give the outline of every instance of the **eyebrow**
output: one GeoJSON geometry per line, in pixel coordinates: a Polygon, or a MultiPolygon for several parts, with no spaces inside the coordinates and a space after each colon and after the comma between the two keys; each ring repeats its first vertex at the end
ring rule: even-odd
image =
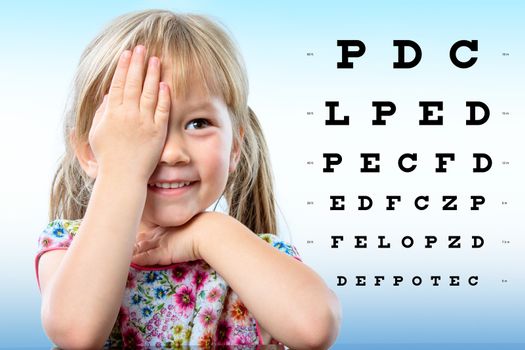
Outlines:
{"type": "Polygon", "coordinates": [[[188,107],[187,108],[187,112],[189,112],[202,109],[213,109],[214,107],[211,101],[202,101],[202,102],[195,104],[191,105],[188,107]]]}

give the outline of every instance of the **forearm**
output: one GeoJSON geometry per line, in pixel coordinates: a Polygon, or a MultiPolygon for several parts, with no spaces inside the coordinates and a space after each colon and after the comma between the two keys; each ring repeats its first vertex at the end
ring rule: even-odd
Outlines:
{"type": "Polygon", "coordinates": [[[219,223],[215,222],[211,231],[204,233],[199,241],[199,255],[223,277],[263,328],[275,338],[292,348],[301,349],[323,345],[334,340],[339,326],[340,308],[337,298],[318,275],[306,265],[279,251],[257,236],[253,232],[233,218],[220,214],[219,223]]]}
{"type": "Polygon", "coordinates": [[[86,339],[93,339],[94,344],[102,342],[108,337],[118,314],[126,284],[135,239],[145,202],[147,191],[146,183],[130,178],[100,175],[96,182],[86,212],[76,236],[73,240],[50,284],[47,300],[43,300],[43,308],[61,328],[71,335],[78,329],[86,339]]]}

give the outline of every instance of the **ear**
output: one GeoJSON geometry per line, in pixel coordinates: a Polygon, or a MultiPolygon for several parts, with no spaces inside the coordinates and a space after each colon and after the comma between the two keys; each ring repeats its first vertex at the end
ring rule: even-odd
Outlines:
{"type": "Polygon", "coordinates": [[[244,134],[244,130],[242,126],[239,131],[240,139],[239,141],[234,140],[231,153],[230,160],[229,169],[229,173],[230,173],[234,172],[240,159],[241,151],[241,146],[243,142],[244,134]]]}
{"type": "Polygon", "coordinates": [[[75,131],[76,130],[72,129],[69,136],[70,138],[70,142],[74,150],[77,159],[80,165],[86,174],[92,179],[96,179],[98,172],[98,165],[94,156],[88,141],[80,141],[76,139],[75,131]]]}

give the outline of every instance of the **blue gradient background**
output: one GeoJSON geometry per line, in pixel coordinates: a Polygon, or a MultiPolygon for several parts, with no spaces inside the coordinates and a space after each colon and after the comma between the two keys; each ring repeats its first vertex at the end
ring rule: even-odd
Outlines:
{"type": "Polygon", "coordinates": [[[40,322],[40,298],[33,266],[38,235],[47,223],[49,188],[63,147],[61,137],[62,114],[79,55],[90,40],[113,18],[128,11],[152,8],[207,14],[227,25],[245,58],[250,80],[250,105],[261,119],[271,153],[281,218],[280,226],[297,247],[305,262],[319,273],[340,298],[343,308],[343,321],[336,347],[373,348],[378,346],[421,348],[435,343],[458,348],[488,348],[504,342],[507,347],[524,348],[525,336],[524,224],[523,179],[525,174],[522,157],[524,124],[524,1],[287,1],[241,2],[227,1],[93,1],[73,4],[65,1],[14,1],[3,4],[0,19],[2,46],[0,64],[2,191],[1,195],[2,253],[0,260],[1,292],[0,347],[51,348],[40,322]],[[464,278],[460,287],[422,285],[393,288],[386,280],[383,287],[372,287],[371,275],[393,275],[480,275],[480,286],[468,287],[464,278]],[[438,244],[434,251],[423,250],[420,237],[432,232],[442,240],[458,231],[465,237],[482,233],[486,244],[479,252],[468,248],[449,250],[438,244]],[[423,49],[423,61],[413,70],[392,70],[397,53],[391,42],[395,39],[414,39],[423,49]],[[478,63],[471,69],[459,70],[448,59],[449,46],[461,39],[479,40],[478,63]],[[365,56],[357,60],[355,70],[336,70],[340,54],[336,39],[360,39],[368,46],[365,56]],[[487,196],[487,210],[477,214],[464,209],[450,215],[439,210],[441,194],[458,194],[460,208],[466,208],[469,195],[478,193],[487,196]],[[418,126],[420,100],[443,100],[445,125],[431,130],[418,126]],[[422,213],[407,205],[392,213],[383,210],[386,194],[401,194],[408,201],[420,194],[429,194],[434,208],[422,213]],[[490,105],[491,121],[479,128],[465,127],[466,111],[464,101],[478,99],[490,105]],[[372,100],[394,100],[399,110],[386,128],[372,127],[372,100]],[[329,128],[323,125],[327,114],[324,100],[340,100],[340,113],[351,114],[351,127],[329,128]],[[386,252],[373,248],[362,250],[351,249],[353,234],[368,234],[371,246],[376,235],[386,234],[394,247],[386,252]],[[360,174],[359,152],[381,152],[382,172],[377,176],[360,174]],[[434,152],[456,152],[457,160],[444,177],[433,174],[434,152]],[[494,158],[492,171],[473,177],[471,152],[487,152],[494,158]],[[322,152],[342,152],[345,161],[335,174],[322,174],[322,152]],[[395,165],[399,154],[418,151],[418,171],[402,175],[395,165]],[[346,194],[349,209],[340,213],[328,212],[330,194],[346,194]],[[365,213],[357,213],[355,199],[360,193],[372,196],[377,207],[365,213]],[[397,242],[407,232],[416,238],[416,247],[406,251],[397,242]],[[345,248],[329,249],[331,234],[345,234],[345,248]],[[353,287],[352,275],[369,275],[367,287],[353,287]],[[347,275],[348,285],[336,287],[336,275],[347,275]],[[504,199],[510,204],[504,208],[498,204],[504,199]],[[511,244],[501,245],[501,239],[511,240],[511,244]]]}

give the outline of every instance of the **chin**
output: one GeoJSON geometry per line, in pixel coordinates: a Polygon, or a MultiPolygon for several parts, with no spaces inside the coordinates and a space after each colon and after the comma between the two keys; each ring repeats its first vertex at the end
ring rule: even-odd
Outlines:
{"type": "Polygon", "coordinates": [[[171,213],[167,211],[163,211],[163,212],[153,216],[152,221],[158,225],[164,227],[174,227],[183,225],[193,218],[195,214],[187,212],[175,214],[171,213]]]}

